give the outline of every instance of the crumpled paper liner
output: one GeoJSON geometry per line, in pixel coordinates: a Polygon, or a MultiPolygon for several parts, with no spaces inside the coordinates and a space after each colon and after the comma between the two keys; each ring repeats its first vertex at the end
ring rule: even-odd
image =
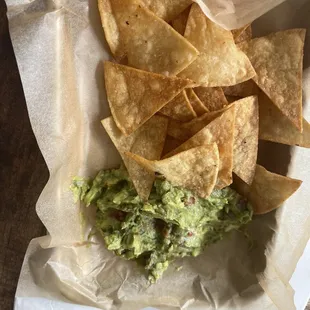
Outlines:
{"type": "MultiPolygon", "coordinates": [[[[142,270],[133,262],[125,261],[106,250],[100,238],[94,237],[90,245],[85,242],[93,220],[93,210],[74,203],[69,187],[73,176],[93,176],[99,169],[114,167],[119,164],[120,158],[100,123],[101,119],[109,115],[109,108],[105,97],[102,60],[109,59],[109,50],[104,39],[96,1],[76,0],[7,0],[10,31],[25,93],[31,123],[40,148],[50,171],[50,178],[37,203],[37,212],[50,235],[35,239],[29,244],[15,297],[44,297],[49,299],[87,305],[103,309],[140,309],[149,305],[163,309],[249,309],[253,310],[294,309],[293,290],[288,283],[309,237],[310,231],[310,209],[308,203],[310,196],[310,179],[307,169],[310,157],[307,149],[286,147],[282,153],[273,153],[269,145],[261,145],[268,160],[261,159],[267,168],[304,180],[299,191],[279,210],[263,216],[257,216],[249,228],[254,241],[253,249],[249,250],[247,240],[237,231],[221,242],[208,248],[202,256],[175,261],[157,284],[149,286],[142,270]],[[273,156],[278,166],[267,167],[273,156]],[[184,267],[177,272],[179,266],[184,267]]],[[[245,24],[274,6],[274,0],[254,1],[236,0],[232,1],[210,0],[205,2],[204,10],[209,16],[229,28],[245,24]],[[235,10],[226,10],[219,9],[235,3],[235,10]]],[[[266,16],[255,22],[254,31],[258,34],[295,26],[310,26],[305,13],[303,23],[300,16],[307,5],[305,0],[286,2],[268,14],[267,19],[271,29],[266,29],[266,16]],[[296,9],[296,18],[292,20],[291,15],[296,9]]],[[[310,98],[309,60],[305,58],[304,99],[310,98]]],[[[310,51],[310,47],[306,46],[306,53],[310,51]]]]}
{"type": "Polygon", "coordinates": [[[213,21],[217,23],[226,29],[230,30],[239,28],[251,22],[264,14],[286,0],[215,0],[217,1],[209,0],[194,0],[199,4],[206,15],[213,21]]]}

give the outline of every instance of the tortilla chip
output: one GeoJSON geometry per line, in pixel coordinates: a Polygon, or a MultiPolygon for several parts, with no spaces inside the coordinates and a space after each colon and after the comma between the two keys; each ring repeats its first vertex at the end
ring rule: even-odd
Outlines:
{"type": "Polygon", "coordinates": [[[189,101],[191,105],[195,112],[196,112],[197,116],[200,116],[210,111],[204,106],[204,105],[192,89],[187,89],[186,91],[188,98],[189,101]]]}
{"type": "Polygon", "coordinates": [[[248,24],[244,26],[236,29],[231,30],[231,32],[233,36],[234,40],[236,40],[247,28],[250,24],[248,24]]]}
{"type": "Polygon", "coordinates": [[[187,123],[184,123],[173,120],[169,120],[167,132],[167,135],[177,140],[182,141],[182,143],[188,139],[192,136],[189,130],[182,127],[187,123]]]}
{"type": "Polygon", "coordinates": [[[303,118],[303,131],[301,134],[289,120],[270,100],[264,93],[260,93],[259,97],[259,139],[271,141],[289,145],[294,145],[303,147],[310,148],[310,124],[303,118]]]}
{"type": "Polygon", "coordinates": [[[169,121],[168,128],[168,135],[177,139],[184,142],[187,140],[207,125],[212,121],[218,117],[224,112],[228,109],[229,109],[234,105],[230,105],[221,110],[207,113],[197,118],[196,118],[189,122],[185,123],[178,122],[173,120],[169,121]]]}
{"type": "Polygon", "coordinates": [[[197,87],[193,89],[195,90],[194,91],[198,97],[207,109],[212,112],[213,111],[217,111],[223,109],[228,103],[228,102],[221,87],[197,87]]]}
{"type": "Polygon", "coordinates": [[[168,122],[166,118],[159,116],[154,116],[149,120],[135,132],[129,136],[123,135],[116,125],[112,117],[102,120],[102,124],[120,154],[122,158],[139,196],[144,200],[147,200],[151,190],[155,176],[155,174],[148,171],[131,159],[124,156],[124,151],[131,151],[150,160],[160,159],[164,144],[166,135],[168,122]]]}
{"type": "Polygon", "coordinates": [[[183,90],[183,88],[192,83],[188,80],[184,80],[174,77],[169,77],[144,71],[121,65],[106,61],[104,64],[105,72],[105,83],[108,101],[110,106],[111,112],[118,127],[125,135],[129,135],[137,129],[174,97],[183,90]]]}
{"type": "Polygon", "coordinates": [[[247,81],[242,83],[227,87],[223,87],[223,91],[225,95],[232,96],[242,97],[246,97],[254,95],[256,95],[259,93],[259,89],[255,82],[253,80],[249,80],[247,81]]]}
{"type": "Polygon", "coordinates": [[[232,35],[233,33],[234,39],[236,44],[241,42],[251,40],[252,38],[252,28],[250,24],[236,30],[232,30],[232,35]]]}
{"type": "Polygon", "coordinates": [[[164,147],[162,154],[162,158],[166,156],[165,155],[172,151],[178,147],[182,144],[182,141],[179,140],[174,138],[167,135],[165,142],[164,147]]]}
{"type": "Polygon", "coordinates": [[[222,28],[208,19],[198,5],[194,3],[191,8],[186,27],[184,37],[190,41],[200,52],[199,57],[184,70],[180,73],[180,77],[186,77],[196,82],[198,86],[205,86],[209,87],[222,86],[228,86],[237,84],[247,80],[255,76],[255,72],[247,56],[240,50],[236,46],[231,32],[222,28]]]}
{"type": "Polygon", "coordinates": [[[171,22],[172,27],[179,33],[183,36],[185,32],[187,22],[189,13],[190,11],[190,6],[187,8],[182,12],[174,19],[171,22]]]}
{"type": "Polygon", "coordinates": [[[169,157],[192,148],[195,147],[206,144],[216,143],[218,147],[219,153],[219,167],[218,178],[217,182],[216,187],[220,189],[229,185],[232,183],[233,156],[234,134],[235,112],[235,108],[233,107],[226,111],[220,116],[211,122],[188,140],[171,152],[166,155],[165,158],[169,157]]]}
{"type": "Polygon", "coordinates": [[[98,4],[102,22],[106,38],[112,53],[118,61],[126,57],[128,61],[128,65],[144,70],[169,75],[175,75],[179,73],[197,58],[198,52],[186,39],[179,34],[168,24],[147,9],[141,6],[139,0],[98,0],[98,4]]]}
{"type": "Polygon", "coordinates": [[[254,39],[250,41],[244,42],[238,45],[249,57],[257,74],[253,79],[257,84],[267,95],[289,120],[295,125],[298,130],[302,132],[302,73],[303,51],[305,36],[305,29],[292,29],[270,34],[269,36],[254,39]]]}
{"type": "Polygon", "coordinates": [[[197,116],[190,103],[187,97],[185,90],[178,95],[165,105],[159,112],[173,119],[178,120],[184,122],[189,121],[196,117],[197,116]]]}
{"type": "Polygon", "coordinates": [[[215,185],[217,178],[219,166],[219,154],[218,149],[215,143],[212,144],[200,146],[180,153],[174,156],[158,161],[151,161],[132,153],[126,152],[125,153],[128,157],[133,159],[150,171],[158,172],[165,176],[167,180],[171,182],[175,186],[180,186],[193,191],[203,198],[209,197],[215,185]]]}
{"type": "Polygon", "coordinates": [[[183,11],[192,4],[192,0],[142,0],[142,2],[147,8],[153,12],[159,17],[167,21],[170,21],[174,19],[183,11]]]}
{"type": "Polygon", "coordinates": [[[235,128],[234,153],[234,159],[233,170],[242,180],[248,184],[251,184],[255,173],[255,167],[257,159],[258,145],[259,121],[259,114],[258,101],[256,96],[252,96],[236,101],[234,104],[236,109],[235,128]]]}
{"type": "Polygon", "coordinates": [[[243,98],[240,97],[232,96],[225,95],[226,98],[229,104],[230,104],[243,98]]]}
{"type": "Polygon", "coordinates": [[[250,186],[242,181],[241,179],[234,179],[234,184],[237,191],[249,200],[253,207],[254,214],[264,214],[269,212],[281,206],[301,185],[302,181],[279,175],[268,171],[263,167],[259,165],[256,165],[255,178],[254,176],[253,182],[250,186]]]}

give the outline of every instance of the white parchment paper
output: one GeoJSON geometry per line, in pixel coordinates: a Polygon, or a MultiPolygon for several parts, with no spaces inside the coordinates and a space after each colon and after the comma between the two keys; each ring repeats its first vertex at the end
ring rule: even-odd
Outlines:
{"type": "MultiPolygon", "coordinates": [[[[254,249],[249,251],[247,242],[241,234],[235,233],[225,240],[207,249],[204,254],[196,258],[188,258],[175,262],[156,285],[149,286],[143,273],[134,262],[125,261],[106,250],[100,238],[95,237],[90,245],[84,241],[91,227],[93,209],[86,209],[74,203],[69,187],[73,176],[94,176],[97,170],[116,166],[120,161],[119,156],[100,123],[101,119],[109,115],[104,89],[102,60],[110,58],[105,41],[95,0],[7,0],[10,32],[21,76],[31,123],[40,148],[50,171],[50,178],[37,203],[37,213],[47,229],[49,235],[34,240],[30,243],[22,269],[16,295],[16,309],[27,309],[25,297],[32,307],[33,298],[43,301],[40,309],[66,309],[74,303],[104,309],[139,309],[150,306],[165,310],[172,309],[260,309],[294,309],[293,290],[288,283],[310,235],[310,210],[308,206],[310,195],[310,151],[301,148],[283,149],[276,153],[270,147],[262,146],[261,151],[268,157],[275,157],[275,163],[283,162],[284,172],[305,182],[297,194],[290,198],[281,210],[255,218],[249,229],[254,241],[254,249]],[[86,218],[85,225],[81,225],[81,213],[86,218]],[[177,272],[177,267],[183,265],[182,269],[177,272]]],[[[281,1],[212,0],[198,1],[208,16],[228,28],[233,28],[248,23],[281,1]]],[[[305,13],[310,7],[306,0],[292,0],[284,3],[255,22],[254,31],[257,35],[291,27],[301,27],[310,28],[309,16],[305,13]]],[[[309,47],[307,43],[305,52],[304,95],[305,103],[310,96],[309,47]]],[[[305,115],[309,114],[306,106],[305,115]]]]}

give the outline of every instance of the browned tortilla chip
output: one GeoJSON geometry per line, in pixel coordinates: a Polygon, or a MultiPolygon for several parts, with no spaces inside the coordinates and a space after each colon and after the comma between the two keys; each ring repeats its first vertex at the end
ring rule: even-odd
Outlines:
{"type": "Polygon", "coordinates": [[[197,58],[198,52],[186,39],[179,34],[168,24],[158,17],[148,9],[144,8],[139,0],[98,0],[98,4],[106,39],[110,47],[112,53],[118,61],[126,57],[128,61],[128,65],[144,70],[169,75],[176,75],[197,58]]]}
{"type": "Polygon", "coordinates": [[[223,87],[223,91],[225,95],[232,96],[241,97],[245,97],[253,95],[257,95],[259,91],[259,89],[255,82],[252,80],[247,80],[249,81],[242,82],[242,83],[227,87],[223,87]]]}
{"type": "Polygon", "coordinates": [[[168,122],[166,118],[159,116],[154,116],[130,136],[123,135],[116,125],[112,117],[102,120],[102,124],[121,156],[137,191],[139,195],[143,200],[147,200],[151,190],[155,176],[154,173],[151,173],[142,167],[133,160],[123,155],[125,151],[130,151],[151,160],[161,159],[160,158],[163,148],[166,135],[167,127],[168,122]]]}
{"type": "Polygon", "coordinates": [[[235,126],[234,157],[233,171],[247,184],[251,184],[255,173],[255,167],[257,158],[258,144],[259,120],[259,114],[258,101],[256,96],[251,96],[237,101],[234,103],[236,111],[235,126]]]}
{"type": "Polygon", "coordinates": [[[266,140],[276,142],[289,145],[295,145],[303,147],[310,148],[310,124],[303,118],[303,131],[301,134],[297,129],[288,119],[270,100],[264,93],[260,93],[258,99],[259,97],[259,139],[266,140]]]}
{"type": "Polygon", "coordinates": [[[217,111],[223,109],[228,103],[228,102],[221,87],[197,87],[193,89],[195,90],[194,91],[198,97],[204,105],[210,112],[215,111],[217,111]]]}
{"type": "Polygon", "coordinates": [[[257,38],[250,41],[240,43],[238,46],[247,54],[257,74],[253,79],[257,84],[268,96],[289,120],[295,125],[298,130],[302,132],[302,72],[303,52],[305,33],[305,29],[292,29],[270,34],[265,37],[257,38]]]}
{"type": "Polygon", "coordinates": [[[171,22],[173,28],[179,33],[183,36],[185,31],[186,26],[188,17],[190,10],[190,6],[187,8],[182,12],[174,19],[171,22]]]}
{"type": "Polygon", "coordinates": [[[282,205],[301,185],[302,181],[290,178],[273,173],[269,172],[263,167],[257,164],[255,174],[253,181],[251,185],[246,184],[240,179],[234,179],[234,184],[237,191],[248,199],[252,205],[254,210],[254,214],[264,214],[276,209],[282,205]]]}
{"type": "Polygon", "coordinates": [[[221,110],[207,113],[201,116],[196,118],[189,122],[185,123],[178,122],[173,120],[169,121],[168,130],[168,135],[177,139],[184,142],[195,134],[207,125],[212,121],[218,117],[224,112],[232,107],[232,105],[228,106],[227,106],[221,110]]]}
{"type": "Polygon", "coordinates": [[[152,11],[159,17],[167,21],[170,21],[174,19],[192,3],[192,0],[142,0],[142,2],[146,7],[152,11]]]}
{"type": "Polygon", "coordinates": [[[235,41],[236,44],[244,41],[248,41],[252,39],[252,27],[250,24],[249,27],[246,28],[244,32],[241,33],[241,34],[235,41]]]}
{"type": "Polygon", "coordinates": [[[197,48],[200,53],[196,60],[189,65],[186,69],[182,71],[179,75],[184,78],[189,78],[198,84],[196,86],[206,86],[210,87],[221,86],[228,86],[243,82],[253,77],[255,72],[247,56],[240,50],[236,46],[231,32],[220,27],[207,18],[198,5],[194,3],[191,7],[191,10],[188,19],[184,36],[187,39],[197,48]]]}
{"type": "Polygon", "coordinates": [[[229,104],[241,99],[243,99],[241,97],[231,96],[225,95],[226,98],[229,104]]]}
{"type": "Polygon", "coordinates": [[[173,77],[169,77],[140,70],[106,61],[104,65],[105,73],[105,83],[108,100],[112,115],[118,127],[125,135],[129,135],[137,129],[168,102],[184,89],[183,88],[190,84],[190,81],[173,77]]]}
{"type": "Polygon", "coordinates": [[[200,116],[210,111],[204,106],[204,105],[192,89],[187,89],[186,91],[188,98],[189,101],[191,105],[195,112],[196,112],[197,116],[200,116]]]}
{"type": "Polygon", "coordinates": [[[217,182],[216,187],[220,189],[229,185],[232,183],[233,154],[234,134],[235,112],[235,108],[233,107],[226,111],[220,116],[214,120],[188,140],[171,152],[164,157],[169,157],[192,148],[195,147],[206,144],[216,143],[218,147],[219,153],[219,167],[218,178],[217,182]]]}
{"type": "Polygon", "coordinates": [[[251,40],[252,38],[252,29],[251,25],[247,25],[243,27],[232,31],[234,38],[236,44],[244,41],[251,40]]]}
{"type": "Polygon", "coordinates": [[[182,141],[179,140],[167,135],[165,142],[164,147],[162,154],[162,158],[167,154],[178,147],[182,144],[182,141]]]}
{"type": "Polygon", "coordinates": [[[244,26],[236,29],[231,30],[234,40],[236,40],[247,28],[247,26],[248,28],[250,24],[248,24],[244,26]]]}
{"type": "Polygon", "coordinates": [[[197,116],[190,103],[187,97],[185,90],[178,95],[165,105],[159,112],[173,119],[184,122],[192,120],[193,118],[197,116]]]}
{"type": "Polygon", "coordinates": [[[219,166],[219,154],[218,149],[215,143],[212,144],[200,146],[177,154],[177,155],[158,161],[151,161],[132,153],[127,152],[125,153],[128,157],[133,159],[150,171],[158,172],[165,176],[167,180],[171,182],[174,185],[183,187],[193,191],[200,196],[205,198],[210,195],[215,185],[217,178],[219,166]]]}
{"type": "Polygon", "coordinates": [[[169,120],[167,134],[177,140],[184,142],[192,136],[190,131],[186,128],[183,127],[185,123],[173,120],[169,120]]]}

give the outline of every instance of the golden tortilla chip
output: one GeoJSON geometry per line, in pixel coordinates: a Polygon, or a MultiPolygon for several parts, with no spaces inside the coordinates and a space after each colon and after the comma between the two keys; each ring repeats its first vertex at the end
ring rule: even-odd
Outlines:
{"type": "Polygon", "coordinates": [[[257,74],[253,79],[257,84],[267,95],[289,120],[295,125],[298,130],[302,132],[302,73],[303,51],[305,36],[305,29],[292,29],[270,34],[265,37],[257,38],[250,41],[244,42],[238,45],[248,56],[257,74]]]}
{"type": "Polygon", "coordinates": [[[190,6],[187,8],[182,12],[174,19],[171,22],[172,27],[179,33],[183,36],[185,32],[187,22],[189,13],[190,11],[190,6]]]}
{"type": "Polygon", "coordinates": [[[173,119],[184,122],[189,121],[196,117],[197,116],[189,101],[187,96],[185,90],[184,90],[164,106],[159,112],[173,119]]]}
{"type": "Polygon", "coordinates": [[[255,167],[257,159],[258,145],[259,121],[259,114],[258,101],[256,96],[251,96],[237,101],[233,104],[236,110],[235,127],[234,154],[234,159],[233,170],[242,180],[248,184],[251,184],[255,173],[255,167]]]}
{"type": "Polygon", "coordinates": [[[241,28],[234,30],[232,30],[232,35],[233,33],[234,39],[236,44],[241,42],[251,40],[252,38],[252,28],[250,24],[247,25],[241,28]]]}
{"type": "Polygon", "coordinates": [[[229,104],[226,98],[222,89],[223,88],[217,87],[197,87],[193,89],[195,90],[194,91],[203,104],[210,112],[215,111],[221,110],[222,109],[229,104]]]}
{"type": "Polygon", "coordinates": [[[259,93],[259,89],[255,82],[253,80],[249,80],[247,81],[242,83],[227,87],[223,87],[223,91],[226,96],[246,97],[254,95],[256,95],[259,93]]]}
{"type": "Polygon", "coordinates": [[[184,36],[187,39],[197,48],[200,53],[196,60],[190,64],[187,68],[180,73],[180,77],[185,77],[190,79],[197,83],[197,86],[205,86],[209,87],[222,86],[228,86],[237,84],[247,80],[255,76],[255,72],[247,56],[240,50],[236,46],[231,32],[222,28],[208,19],[198,5],[194,3],[191,7],[191,10],[188,19],[184,36]]]}
{"type": "Polygon", "coordinates": [[[197,58],[198,52],[186,39],[179,34],[168,24],[147,9],[141,6],[140,0],[98,0],[98,4],[102,22],[106,38],[112,53],[118,61],[126,57],[128,61],[128,65],[144,70],[169,75],[175,75],[179,73],[197,58]]]}
{"type": "Polygon", "coordinates": [[[187,89],[186,91],[188,99],[194,111],[196,112],[197,116],[200,116],[210,111],[204,106],[204,105],[192,89],[187,89]]]}
{"type": "Polygon", "coordinates": [[[229,105],[231,106],[227,106],[221,110],[207,113],[201,116],[196,118],[189,122],[185,123],[178,122],[173,120],[169,121],[168,130],[168,135],[177,139],[184,142],[187,140],[207,125],[212,121],[218,117],[224,112],[228,109],[229,109],[234,105],[229,105]]]}
{"type": "Polygon", "coordinates": [[[273,173],[269,172],[263,167],[257,164],[256,167],[255,176],[251,185],[246,184],[240,179],[234,179],[234,184],[237,191],[249,200],[253,207],[254,214],[264,214],[276,209],[282,205],[301,185],[302,181],[294,179],[273,173]]]}
{"type": "Polygon", "coordinates": [[[167,135],[165,142],[164,147],[162,154],[162,158],[166,156],[165,155],[172,151],[181,145],[183,142],[179,140],[167,135]]]}
{"type": "Polygon", "coordinates": [[[140,70],[106,61],[104,64],[105,74],[105,83],[108,100],[113,118],[121,131],[126,135],[131,134],[167,103],[192,82],[174,77],[169,77],[140,70]]]}
{"type": "Polygon", "coordinates": [[[298,130],[289,120],[270,100],[264,93],[260,93],[259,97],[259,139],[271,141],[289,145],[294,145],[303,147],[310,148],[310,124],[303,118],[303,131],[301,134],[298,130]]]}
{"type": "Polygon", "coordinates": [[[150,171],[158,172],[165,176],[167,180],[171,182],[175,186],[180,186],[193,191],[203,198],[209,197],[215,185],[217,178],[219,166],[219,154],[218,149],[215,143],[212,144],[200,146],[177,154],[177,155],[158,161],[151,161],[132,153],[126,152],[125,153],[129,158],[133,159],[150,171]]]}
{"type": "Polygon", "coordinates": [[[211,122],[188,140],[171,152],[166,155],[165,158],[169,157],[192,148],[195,147],[206,144],[216,143],[218,147],[219,153],[219,167],[218,178],[217,182],[216,187],[220,189],[229,185],[232,183],[233,156],[234,134],[235,112],[235,108],[233,107],[226,111],[220,116],[211,122]]]}
{"type": "Polygon", "coordinates": [[[124,157],[124,152],[129,151],[133,152],[150,160],[155,160],[160,159],[166,136],[168,122],[166,118],[159,116],[154,116],[130,136],[123,135],[116,125],[112,117],[102,120],[102,124],[120,154],[122,158],[139,196],[144,200],[147,200],[151,190],[155,176],[155,174],[150,172],[142,167],[133,160],[125,156],[124,157]]]}
{"type": "Polygon", "coordinates": [[[142,0],[142,2],[147,8],[153,12],[159,17],[165,20],[166,21],[170,21],[174,19],[192,3],[192,0],[142,0]]]}

